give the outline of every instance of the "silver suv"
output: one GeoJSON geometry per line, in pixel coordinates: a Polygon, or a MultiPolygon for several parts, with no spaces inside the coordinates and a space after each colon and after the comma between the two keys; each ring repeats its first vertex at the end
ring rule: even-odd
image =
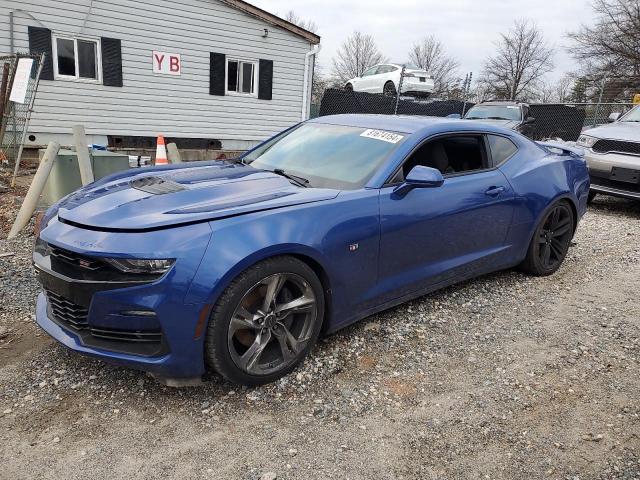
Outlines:
{"type": "Polygon", "coordinates": [[[599,193],[626,198],[640,200],[640,104],[624,115],[613,113],[610,118],[611,123],[586,130],[579,137],[577,144],[585,149],[585,156],[589,166],[591,181],[591,188],[589,200],[591,200],[599,193]]]}

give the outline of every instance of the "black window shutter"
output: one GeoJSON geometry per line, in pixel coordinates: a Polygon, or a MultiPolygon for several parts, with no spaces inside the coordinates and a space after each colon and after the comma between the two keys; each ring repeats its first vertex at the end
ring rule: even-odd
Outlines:
{"type": "Polygon", "coordinates": [[[41,73],[40,79],[47,80],[54,80],[54,75],[52,53],[52,39],[51,30],[44,28],[29,26],[28,31],[29,49],[31,54],[38,54],[45,53],[44,64],[41,73]]]}
{"type": "Polygon", "coordinates": [[[103,85],[108,86],[119,87],[123,87],[122,61],[121,44],[121,40],[117,39],[102,37],[101,42],[102,69],[103,81],[103,85]]]}
{"type": "Polygon", "coordinates": [[[225,83],[226,58],[225,54],[210,52],[210,85],[209,94],[212,95],[224,96],[226,92],[225,83]]]}
{"type": "Polygon", "coordinates": [[[273,61],[269,60],[259,59],[259,70],[258,93],[258,98],[264,100],[272,100],[273,76],[273,61]]]}

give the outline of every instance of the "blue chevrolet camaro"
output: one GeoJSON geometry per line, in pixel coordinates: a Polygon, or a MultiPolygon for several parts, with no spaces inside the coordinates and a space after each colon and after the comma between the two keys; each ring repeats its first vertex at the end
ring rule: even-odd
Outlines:
{"type": "Polygon", "coordinates": [[[345,115],[324,117],[303,123],[283,132],[234,161],[197,163],[138,169],[110,176],[75,192],[50,208],[41,221],[33,258],[43,290],[37,301],[37,322],[50,335],[73,350],[119,364],[144,370],[171,384],[186,384],[201,377],[208,368],[235,382],[252,386],[272,381],[291,371],[309,353],[320,334],[334,331],[367,316],[445,286],[489,272],[518,266],[532,275],[548,275],[559,269],[587,203],[590,179],[581,151],[568,147],[536,144],[516,132],[471,121],[412,117],[345,115]]]}

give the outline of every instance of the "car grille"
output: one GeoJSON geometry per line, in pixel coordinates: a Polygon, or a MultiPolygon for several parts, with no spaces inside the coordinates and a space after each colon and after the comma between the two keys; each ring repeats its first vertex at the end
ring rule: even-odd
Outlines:
{"type": "Polygon", "coordinates": [[[592,148],[594,152],[603,153],[615,152],[636,155],[640,155],[640,143],[616,140],[601,139],[595,142],[592,148]]]}
{"type": "Polygon", "coordinates": [[[88,328],[88,323],[87,318],[88,314],[88,310],[52,292],[48,291],[46,292],[51,312],[58,321],[63,322],[68,327],[76,331],[82,330],[88,328]]]}
{"type": "Polygon", "coordinates": [[[635,184],[626,182],[622,182],[609,179],[601,177],[591,176],[591,182],[593,185],[612,188],[620,190],[629,192],[640,193],[640,184],[635,184]]]}
{"type": "Polygon", "coordinates": [[[64,262],[76,266],[78,266],[84,269],[94,271],[99,270],[106,267],[106,263],[91,257],[84,256],[80,254],[54,246],[49,243],[48,247],[51,256],[64,262]]]}
{"type": "Polygon", "coordinates": [[[159,331],[134,331],[118,329],[111,329],[94,327],[89,325],[88,320],[88,310],[50,291],[45,291],[48,301],[51,315],[56,322],[62,326],[77,332],[86,332],[96,339],[108,340],[120,342],[149,343],[161,343],[163,334],[159,331]]]}

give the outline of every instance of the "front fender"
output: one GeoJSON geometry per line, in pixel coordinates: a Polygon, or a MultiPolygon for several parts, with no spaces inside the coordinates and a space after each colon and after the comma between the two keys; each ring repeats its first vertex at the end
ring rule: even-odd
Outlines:
{"type": "MultiPolygon", "coordinates": [[[[233,248],[227,250],[223,245],[221,253],[221,247],[216,244],[211,244],[202,261],[188,294],[186,303],[205,303],[213,305],[236,277],[253,265],[263,260],[280,255],[298,255],[313,259],[317,264],[325,265],[327,261],[321,253],[308,245],[288,243],[275,244],[261,247],[251,242],[240,244],[231,244],[233,248]]],[[[215,241],[223,241],[223,235],[216,235],[215,241]]]]}
{"type": "Polygon", "coordinates": [[[353,313],[365,307],[377,279],[377,263],[379,248],[379,227],[378,194],[376,190],[344,192],[337,199],[238,216],[210,222],[212,233],[210,241],[187,296],[187,303],[205,303],[213,305],[228,286],[241,272],[260,261],[274,256],[286,254],[309,258],[323,270],[323,279],[332,292],[327,310],[331,312],[330,322],[346,320],[353,313]]]}

